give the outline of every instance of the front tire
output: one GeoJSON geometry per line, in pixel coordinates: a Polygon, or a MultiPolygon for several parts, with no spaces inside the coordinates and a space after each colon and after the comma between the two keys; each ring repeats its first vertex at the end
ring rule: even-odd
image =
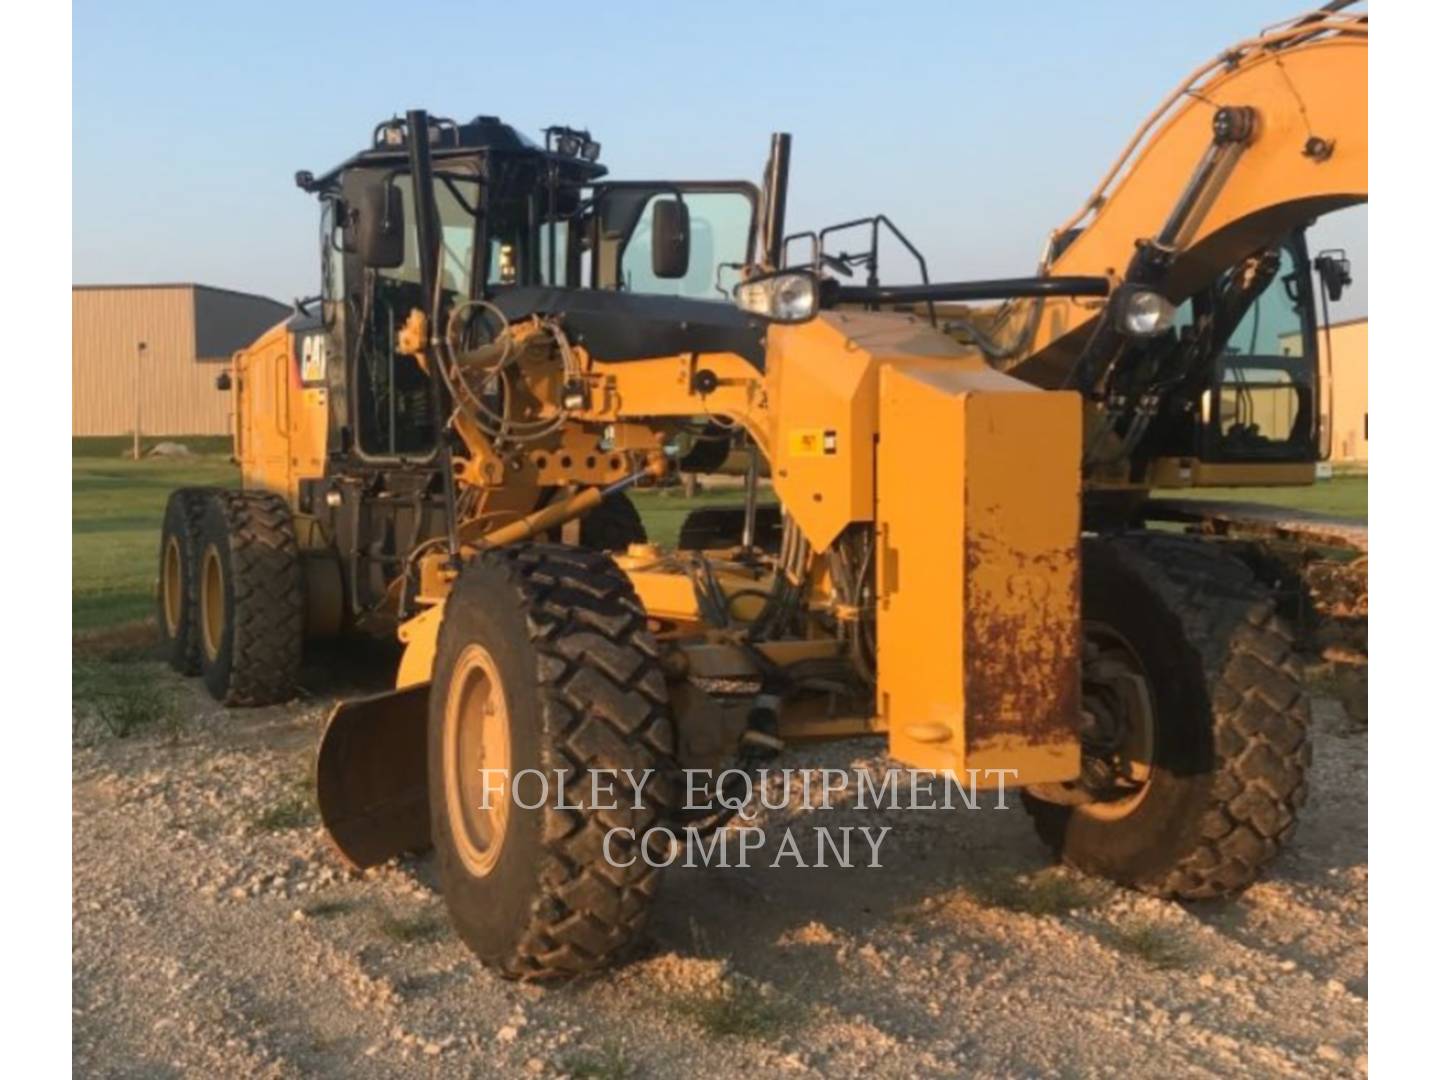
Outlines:
{"type": "Polygon", "coordinates": [[[207,500],[202,525],[197,589],[198,633],[201,645],[201,670],[208,690],[216,700],[228,706],[259,706],[288,701],[294,694],[302,658],[304,627],[304,576],[290,510],[281,496],[253,491],[220,491],[207,500]]]}
{"type": "Polygon", "coordinates": [[[1067,806],[1027,793],[1024,801],[1042,838],[1063,861],[1077,868],[1156,895],[1189,900],[1236,894],[1255,882],[1292,834],[1307,791],[1309,705],[1286,627],[1276,614],[1274,601],[1244,565],[1207,542],[1156,534],[1084,541],[1082,617],[1087,629],[1086,695],[1088,731],[1095,732],[1094,715],[1107,709],[1094,682],[1097,662],[1123,675],[1127,652],[1148,690],[1148,715],[1154,720],[1147,736],[1110,739],[1111,761],[1090,742],[1086,766],[1092,801],[1067,806]],[[1133,769],[1113,767],[1120,758],[1146,759],[1133,769]],[[1098,661],[1096,641],[1109,643],[1098,661]]]}
{"type": "Polygon", "coordinates": [[[622,955],[640,934],[659,883],[659,871],[642,858],[643,837],[665,811],[673,778],[673,737],[665,681],[641,606],[628,580],[604,553],[559,545],[531,544],[484,552],[464,569],[446,600],[430,696],[428,767],[432,831],[447,906],[459,936],[479,958],[509,978],[562,978],[600,969],[622,955]],[[591,770],[626,770],[645,778],[636,808],[622,774],[615,783],[617,810],[592,808],[591,770]],[[480,770],[502,770],[515,781],[514,800],[502,776],[480,770]]]}

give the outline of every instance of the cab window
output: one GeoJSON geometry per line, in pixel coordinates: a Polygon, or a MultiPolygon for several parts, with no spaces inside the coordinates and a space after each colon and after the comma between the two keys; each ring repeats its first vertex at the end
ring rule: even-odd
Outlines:
{"type": "Polygon", "coordinates": [[[1218,380],[1212,391],[1212,420],[1221,452],[1227,456],[1267,455],[1308,446],[1315,418],[1312,364],[1307,358],[1302,283],[1294,255],[1288,247],[1281,247],[1278,272],[1232,331],[1218,358],[1218,380]]]}
{"type": "MultiPolygon", "coordinates": [[[[388,177],[400,193],[404,214],[404,258],[398,267],[376,269],[373,283],[355,306],[360,325],[356,338],[352,406],[359,450],[364,454],[382,457],[425,456],[434,450],[436,426],[428,375],[410,357],[396,354],[396,334],[413,310],[429,306],[422,294],[414,223],[416,219],[410,176],[402,171],[388,177]]],[[[441,288],[456,298],[469,296],[475,260],[476,211],[481,191],[478,178],[446,171],[435,178],[435,198],[439,214],[441,250],[438,268],[441,288]]]]}
{"type": "Polygon", "coordinates": [[[751,199],[741,192],[684,192],[682,198],[689,212],[690,232],[690,257],[688,271],[683,278],[667,279],[655,277],[652,268],[652,225],[654,205],[659,200],[676,198],[671,192],[657,192],[648,199],[620,257],[618,288],[631,292],[728,301],[740,267],[749,257],[754,209],[751,199]]]}

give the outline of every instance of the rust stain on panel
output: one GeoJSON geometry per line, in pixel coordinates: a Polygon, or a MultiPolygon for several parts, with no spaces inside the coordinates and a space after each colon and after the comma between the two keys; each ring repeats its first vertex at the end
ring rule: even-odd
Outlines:
{"type": "Polygon", "coordinates": [[[1075,736],[1079,705],[1080,626],[1079,615],[1079,544],[1042,553],[1024,553],[996,537],[973,533],[967,536],[965,563],[967,590],[964,637],[966,714],[965,741],[970,749],[1004,736],[1019,736],[1031,744],[1059,742],[1075,736]]]}

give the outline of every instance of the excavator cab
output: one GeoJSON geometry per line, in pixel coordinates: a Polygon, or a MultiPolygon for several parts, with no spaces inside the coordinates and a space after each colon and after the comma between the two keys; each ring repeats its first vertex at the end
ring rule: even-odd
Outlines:
{"type": "Polygon", "coordinates": [[[1230,333],[1212,361],[1211,385],[1203,399],[1200,458],[1209,461],[1312,461],[1322,457],[1319,354],[1313,287],[1302,235],[1298,233],[1267,256],[1276,264],[1273,276],[1230,333]]]}
{"type": "Polygon", "coordinates": [[[1311,463],[1329,456],[1325,440],[1327,407],[1320,345],[1327,323],[1329,297],[1343,290],[1338,273],[1324,269],[1341,261],[1332,255],[1311,262],[1303,229],[1295,231],[1278,244],[1249,255],[1176,307],[1173,329],[1149,345],[1155,367],[1176,366],[1199,372],[1183,394],[1175,395],[1167,405],[1168,414],[1152,426],[1152,440],[1142,448],[1154,455],[1192,458],[1205,463],[1311,463]]]}

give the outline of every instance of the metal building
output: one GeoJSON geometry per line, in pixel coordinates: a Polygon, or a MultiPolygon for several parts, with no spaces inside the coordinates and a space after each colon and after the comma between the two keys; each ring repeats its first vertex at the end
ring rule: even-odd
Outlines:
{"type": "Polygon", "coordinates": [[[72,435],[125,435],[135,430],[138,393],[140,430],[146,435],[217,435],[231,432],[231,395],[217,390],[214,381],[232,354],[291,313],[288,306],[257,295],[190,283],[185,284],[73,286],[72,291],[72,435]]]}
{"type": "Polygon", "coordinates": [[[1332,436],[1331,460],[1337,463],[1368,464],[1368,321],[1366,316],[1331,324],[1329,335],[1320,334],[1320,347],[1323,371],[1328,350],[1333,348],[1329,371],[1333,389],[1332,436]]]}

